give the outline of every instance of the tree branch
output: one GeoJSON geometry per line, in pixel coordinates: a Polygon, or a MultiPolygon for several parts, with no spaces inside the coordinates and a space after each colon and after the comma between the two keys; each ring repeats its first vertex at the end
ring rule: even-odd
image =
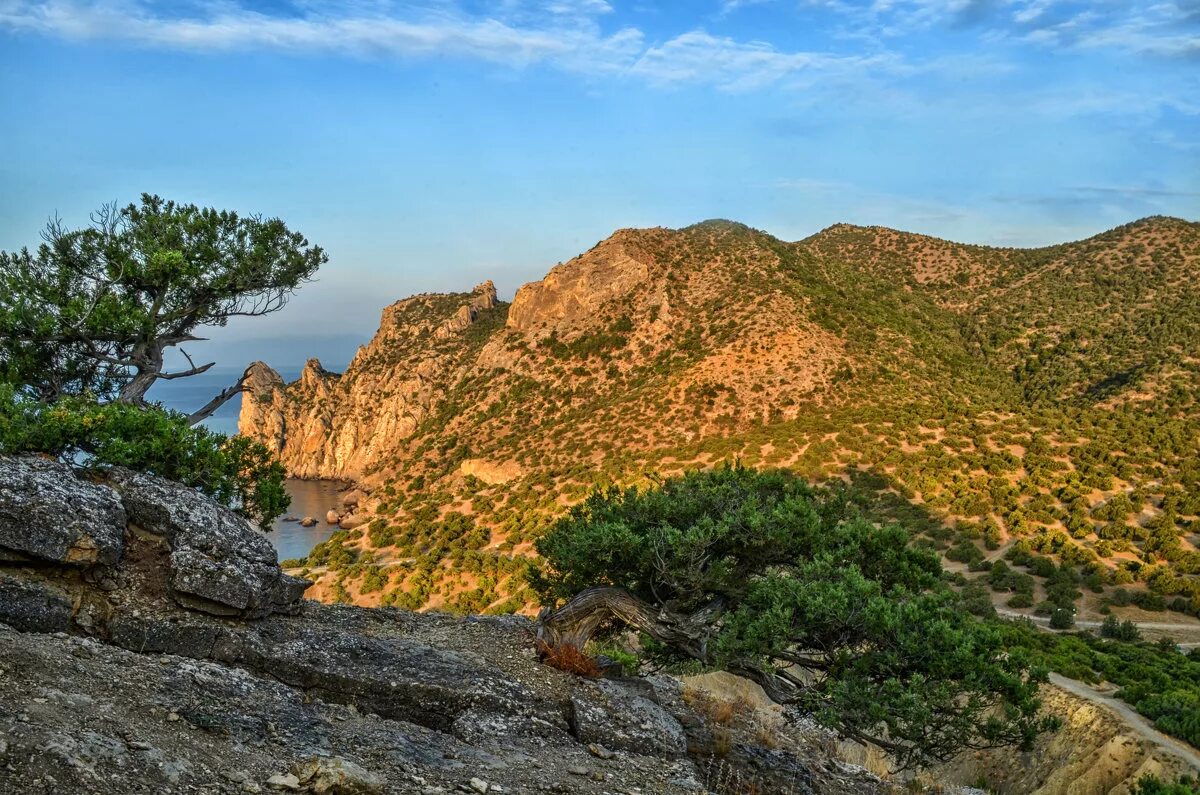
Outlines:
{"type": "Polygon", "coordinates": [[[189,425],[195,425],[211,416],[217,410],[236,395],[245,390],[245,383],[250,373],[250,368],[247,368],[237,382],[221,392],[200,409],[188,416],[189,425]]]}
{"type": "Polygon", "coordinates": [[[161,373],[157,374],[158,379],[168,380],[200,374],[205,372],[215,365],[215,361],[210,363],[196,367],[195,366],[188,370],[174,373],[161,373]]]}
{"type": "Polygon", "coordinates": [[[615,619],[683,652],[700,661],[707,661],[707,642],[717,620],[724,611],[724,604],[717,600],[691,615],[680,614],[664,608],[658,609],[622,589],[614,587],[594,587],[583,591],[557,610],[543,609],[536,623],[537,638],[548,645],[555,646],[570,645],[581,650],[599,627],[608,619],[615,619]]]}

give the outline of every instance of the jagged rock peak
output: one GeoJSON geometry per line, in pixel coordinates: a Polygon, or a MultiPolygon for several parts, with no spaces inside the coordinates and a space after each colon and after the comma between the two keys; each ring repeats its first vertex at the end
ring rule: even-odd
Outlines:
{"type": "Polygon", "coordinates": [[[252,394],[259,394],[270,391],[271,389],[284,383],[282,376],[273,368],[264,362],[256,360],[250,364],[246,371],[246,378],[244,382],[244,388],[252,394]]]}
{"type": "Polygon", "coordinates": [[[473,290],[473,297],[471,301],[471,305],[479,309],[489,309],[495,306],[497,302],[497,292],[494,283],[489,279],[475,286],[473,290]]]}
{"type": "Polygon", "coordinates": [[[318,358],[313,357],[307,360],[300,377],[300,381],[303,386],[310,387],[318,387],[324,385],[328,380],[338,378],[340,374],[330,371],[323,367],[318,358]]]}
{"type": "Polygon", "coordinates": [[[526,284],[517,291],[507,316],[507,327],[522,331],[529,331],[561,322],[571,323],[585,319],[608,301],[627,295],[648,281],[652,259],[638,244],[643,236],[666,230],[620,230],[587,252],[553,268],[542,280],[526,284]]]}

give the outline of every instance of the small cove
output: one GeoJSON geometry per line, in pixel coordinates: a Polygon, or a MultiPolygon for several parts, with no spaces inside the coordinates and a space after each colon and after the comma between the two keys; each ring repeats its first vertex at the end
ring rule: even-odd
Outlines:
{"type": "Polygon", "coordinates": [[[329,480],[311,480],[288,478],[285,485],[291,499],[291,504],[286,513],[276,518],[268,537],[277,549],[280,560],[305,557],[317,544],[327,540],[339,527],[327,524],[324,517],[329,510],[340,510],[341,491],[345,486],[344,482],[329,480]],[[311,527],[302,527],[298,521],[285,521],[286,517],[302,518],[312,516],[318,523],[311,527]]]}

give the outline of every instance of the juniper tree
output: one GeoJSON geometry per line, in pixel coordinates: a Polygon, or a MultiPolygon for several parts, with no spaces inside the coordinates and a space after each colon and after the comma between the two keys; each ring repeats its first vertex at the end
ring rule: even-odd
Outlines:
{"type": "Polygon", "coordinates": [[[1054,721],[1039,714],[1038,687],[1047,675],[1004,647],[997,631],[967,614],[959,597],[944,584],[937,554],[908,544],[907,532],[897,526],[877,526],[858,516],[843,495],[815,489],[785,471],[756,472],[738,467],[685,475],[645,490],[611,488],[597,492],[554,525],[536,544],[545,564],[530,576],[545,605],[537,630],[545,649],[583,648],[590,638],[607,627],[631,626],[650,636],[649,650],[662,661],[691,662],[744,675],[759,683],[773,700],[810,715],[848,737],[882,746],[902,766],[946,759],[963,749],[1028,744],[1054,721]]]}
{"type": "MultiPolygon", "coordinates": [[[[34,251],[0,252],[0,375],[43,403],[71,395],[87,395],[99,400],[144,405],[146,393],[156,381],[197,375],[211,369],[213,362],[197,365],[183,352],[190,366],[170,373],[163,368],[165,350],[202,339],[195,332],[204,326],[223,326],[233,317],[266,315],[282,308],[298,286],[310,278],[327,257],[323,250],[288,228],[283,221],[182,204],[144,193],[140,202],[120,208],[110,203],[92,215],[89,227],[71,230],[55,218],[43,230],[43,243],[34,251]]],[[[190,416],[192,422],[203,420],[242,389],[243,377],[190,416]]]]}

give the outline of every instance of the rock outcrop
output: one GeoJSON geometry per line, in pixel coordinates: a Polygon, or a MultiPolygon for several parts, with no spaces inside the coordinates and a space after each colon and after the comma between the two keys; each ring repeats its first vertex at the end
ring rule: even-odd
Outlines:
{"type": "Polygon", "coordinates": [[[26,456],[0,458],[0,561],[32,560],[83,567],[116,565],[121,558],[126,520],[125,510],[118,495],[109,488],[76,478],[66,464],[40,457],[26,456]]]}
{"type": "MultiPolygon", "coordinates": [[[[5,530],[7,540],[23,534],[22,550],[62,550],[62,534],[51,517],[82,516],[70,532],[112,540],[112,553],[88,566],[57,552],[0,562],[0,790],[107,793],[260,792],[268,788],[319,793],[589,793],[634,792],[693,795],[709,790],[712,738],[702,719],[685,704],[676,681],[582,680],[536,663],[528,620],[515,617],[463,618],[300,602],[306,582],[284,576],[259,531],[190,488],[121,469],[88,483],[59,463],[0,457],[0,492],[42,494],[35,523],[5,530]],[[106,585],[88,573],[103,567],[106,585]]],[[[772,757],[770,769],[788,777],[794,793],[895,792],[895,788],[860,770],[838,766],[799,746],[772,757]]],[[[753,744],[732,744],[717,776],[744,775],[761,787],[773,782],[753,744]]]]}
{"type": "Polygon", "coordinates": [[[392,456],[436,408],[449,389],[473,367],[478,350],[460,339],[470,327],[490,317],[502,322],[505,306],[497,301],[495,286],[487,280],[468,294],[417,296],[397,302],[383,310],[379,331],[368,345],[361,347],[344,374],[329,372],[315,358],[308,361],[298,380],[288,385],[277,372],[261,361],[251,364],[239,418],[239,432],[262,441],[278,454],[293,477],[359,480],[382,461],[392,456]]]}
{"type": "Polygon", "coordinates": [[[575,322],[586,319],[607,302],[624,296],[641,287],[645,287],[650,274],[651,258],[637,249],[635,234],[617,233],[587,253],[554,268],[541,280],[524,285],[517,291],[509,312],[507,323],[510,328],[526,331],[541,329],[560,321],[575,322]]]}

